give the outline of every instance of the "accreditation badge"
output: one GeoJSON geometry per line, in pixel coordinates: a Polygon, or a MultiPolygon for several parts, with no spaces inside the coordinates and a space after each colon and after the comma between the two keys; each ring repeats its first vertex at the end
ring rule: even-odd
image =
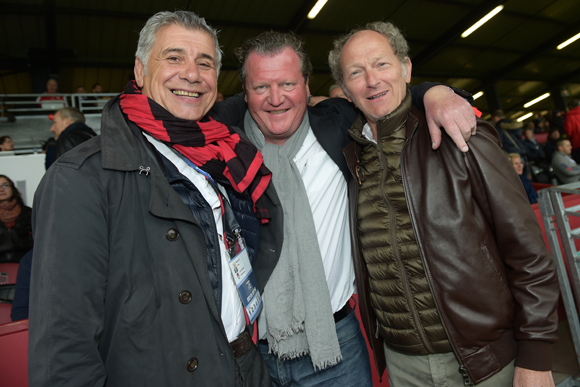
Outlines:
{"type": "Polygon", "coordinates": [[[232,248],[230,251],[234,252],[234,258],[229,261],[229,266],[240,296],[243,304],[251,324],[254,322],[262,308],[262,300],[252,268],[244,239],[239,235],[235,243],[235,248],[232,248]]]}

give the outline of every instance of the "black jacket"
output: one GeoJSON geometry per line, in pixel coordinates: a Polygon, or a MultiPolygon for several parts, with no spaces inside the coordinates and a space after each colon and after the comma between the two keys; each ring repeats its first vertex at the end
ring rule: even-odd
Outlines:
{"type": "Polygon", "coordinates": [[[47,151],[47,159],[45,165],[47,169],[61,156],[78,145],[97,135],[92,129],[82,122],[77,122],[70,125],[61,133],[56,141],[50,158],[47,151]]]}
{"type": "MultiPolygon", "coordinates": [[[[104,107],[102,119],[102,135],[85,142],[63,156],[48,170],[35,195],[33,226],[36,245],[31,280],[29,347],[29,382],[35,386],[190,386],[207,385],[228,387],[234,385],[238,367],[226,335],[208,270],[208,249],[204,229],[176,191],[169,183],[160,155],[144,137],[129,128],[120,110],[118,96],[104,107]],[[198,365],[188,371],[188,363],[198,365]]],[[[257,281],[261,291],[277,261],[282,243],[282,213],[277,195],[270,184],[265,194],[273,220],[260,228],[261,243],[254,262],[257,281]]]]}

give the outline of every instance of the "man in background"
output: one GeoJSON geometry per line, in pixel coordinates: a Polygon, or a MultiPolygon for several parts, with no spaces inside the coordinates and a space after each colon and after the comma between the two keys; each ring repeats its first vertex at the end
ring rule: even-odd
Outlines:
{"type": "Polygon", "coordinates": [[[572,150],[571,142],[567,139],[561,139],[556,144],[557,150],[554,152],[551,164],[554,172],[560,183],[565,184],[580,181],[580,167],[571,156],[572,150]]]}
{"type": "Polygon", "coordinates": [[[54,136],[56,142],[50,155],[47,151],[47,159],[45,163],[47,169],[56,160],[65,153],[82,143],[97,135],[92,129],[85,124],[86,119],[83,113],[76,108],[70,107],[66,107],[58,110],[52,118],[53,124],[50,129],[54,136]]]}

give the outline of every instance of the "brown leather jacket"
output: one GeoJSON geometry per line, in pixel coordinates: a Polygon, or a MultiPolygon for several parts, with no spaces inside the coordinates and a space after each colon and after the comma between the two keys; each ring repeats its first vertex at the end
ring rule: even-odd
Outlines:
{"type": "MultiPolygon", "coordinates": [[[[424,113],[412,106],[407,121],[407,139],[401,157],[401,170],[405,194],[416,238],[435,300],[454,351],[473,382],[477,383],[493,375],[516,357],[516,366],[536,370],[551,370],[552,345],[557,339],[557,301],[559,292],[554,263],[545,246],[540,229],[517,174],[502,152],[496,130],[484,121],[478,120],[477,134],[470,139],[468,153],[462,153],[445,133],[439,150],[433,151],[424,113]]],[[[353,255],[361,316],[381,376],[386,366],[381,339],[376,336],[376,320],[370,305],[367,270],[359,248],[357,232],[357,201],[358,189],[357,162],[361,149],[354,141],[343,150],[353,177],[350,181],[349,193],[353,255]]],[[[364,119],[360,115],[353,125],[364,125],[364,119]]]]}

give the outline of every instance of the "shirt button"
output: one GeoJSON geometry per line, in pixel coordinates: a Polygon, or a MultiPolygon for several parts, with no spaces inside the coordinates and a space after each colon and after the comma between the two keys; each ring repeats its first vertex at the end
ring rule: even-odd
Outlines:
{"type": "Polygon", "coordinates": [[[196,358],[192,358],[188,361],[187,366],[187,368],[189,372],[193,372],[197,369],[198,365],[198,361],[196,358]]]}
{"type": "Polygon", "coordinates": [[[182,291],[179,295],[179,299],[181,303],[186,304],[187,304],[191,301],[192,297],[192,296],[191,292],[187,291],[182,291]]]}
{"type": "Polygon", "coordinates": [[[170,228],[166,233],[166,238],[170,241],[176,241],[179,237],[179,233],[177,229],[173,228],[170,228]]]}

